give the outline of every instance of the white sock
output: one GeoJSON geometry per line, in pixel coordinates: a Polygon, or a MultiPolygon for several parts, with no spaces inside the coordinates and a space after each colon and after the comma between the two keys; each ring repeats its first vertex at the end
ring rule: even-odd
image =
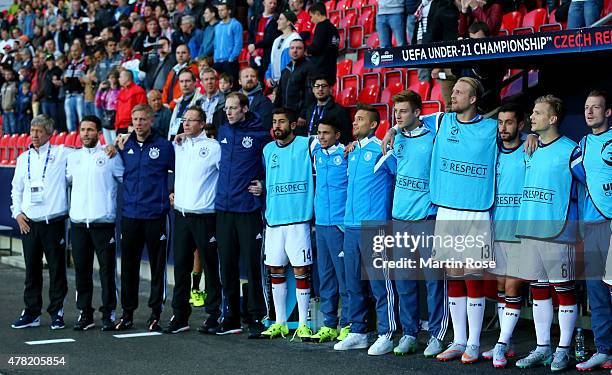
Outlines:
{"type": "Polygon", "coordinates": [[[497,311],[500,327],[501,323],[504,316],[504,309],[506,305],[505,298],[505,294],[500,292],[498,292],[497,299],[498,297],[497,307],[497,311]]]}
{"type": "Polygon", "coordinates": [[[467,317],[469,328],[469,337],[467,343],[469,345],[480,345],[480,337],[482,326],[485,308],[485,297],[475,298],[467,297],[467,317]]]}
{"type": "Polygon", "coordinates": [[[276,318],[276,323],[285,324],[287,320],[286,313],[286,308],[287,286],[287,281],[278,284],[272,283],[272,292],[276,318]]]}
{"type": "Polygon", "coordinates": [[[550,332],[553,319],[553,308],[552,299],[550,298],[544,300],[533,300],[533,317],[537,340],[537,345],[550,345],[550,332]]]}
{"type": "Polygon", "coordinates": [[[572,339],[576,320],[578,313],[577,305],[575,303],[574,305],[564,306],[559,306],[558,317],[559,322],[560,332],[559,346],[566,347],[570,347],[572,339]]]}
{"type": "Polygon", "coordinates": [[[453,326],[454,337],[453,340],[456,343],[464,345],[467,343],[466,323],[467,319],[467,312],[466,308],[467,302],[467,297],[448,297],[450,314],[453,326]]]}
{"type": "Polygon", "coordinates": [[[520,314],[520,309],[505,308],[504,311],[503,317],[501,321],[500,335],[498,341],[507,344],[509,344],[513,334],[516,325],[519,320],[520,314]]]}
{"type": "Polygon", "coordinates": [[[300,326],[301,324],[307,325],[308,313],[310,298],[310,288],[304,289],[296,288],[296,296],[298,308],[299,322],[300,326]]]}

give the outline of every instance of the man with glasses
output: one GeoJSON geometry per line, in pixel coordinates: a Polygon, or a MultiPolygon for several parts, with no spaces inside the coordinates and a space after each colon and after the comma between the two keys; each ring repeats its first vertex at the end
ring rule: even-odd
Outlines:
{"type": "Polygon", "coordinates": [[[331,95],[332,87],[334,83],[333,79],[326,76],[318,76],[313,79],[313,93],[317,101],[311,104],[305,111],[305,122],[304,126],[299,126],[295,131],[297,135],[316,135],[319,122],[323,117],[330,117],[336,119],[341,134],[340,143],[347,144],[353,140],[352,133],[352,126],[347,112],[344,107],[336,103],[331,95]]]}
{"type": "Polygon", "coordinates": [[[206,301],[205,308],[209,316],[199,331],[205,333],[217,328],[220,315],[221,295],[221,286],[219,274],[219,262],[216,248],[212,245],[215,241],[215,199],[221,155],[221,148],[218,141],[207,137],[204,128],[206,115],[200,106],[188,107],[183,117],[183,125],[186,137],[180,144],[174,143],[176,161],[174,199],[175,220],[174,233],[174,272],[175,284],[172,305],[174,314],[166,329],[166,333],[177,333],[189,330],[189,318],[191,311],[189,300],[191,288],[191,273],[194,261],[193,249],[197,247],[204,272],[206,288],[206,301]]]}

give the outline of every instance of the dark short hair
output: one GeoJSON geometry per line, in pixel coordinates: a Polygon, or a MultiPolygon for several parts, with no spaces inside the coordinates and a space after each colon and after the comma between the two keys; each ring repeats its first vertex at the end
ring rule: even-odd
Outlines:
{"type": "Polygon", "coordinates": [[[612,104],[610,100],[609,94],[606,91],[602,90],[598,90],[596,89],[591,91],[588,95],[588,97],[602,97],[604,98],[605,110],[611,109],[612,108],[612,104]]]}
{"type": "Polygon", "coordinates": [[[234,84],[234,80],[233,76],[225,72],[219,76],[219,80],[225,80],[232,85],[234,84]]]}
{"type": "Polygon", "coordinates": [[[273,112],[273,115],[285,115],[287,118],[290,124],[296,122],[297,120],[297,116],[295,112],[289,109],[280,107],[282,108],[275,108],[273,112]]]}
{"type": "Polygon", "coordinates": [[[509,112],[514,113],[517,123],[524,121],[525,114],[522,108],[518,103],[514,102],[509,102],[502,104],[502,105],[499,109],[499,113],[505,112],[509,112]]]}
{"type": "Polygon", "coordinates": [[[118,44],[118,48],[123,48],[127,47],[132,48],[132,41],[128,38],[129,39],[124,39],[119,42],[118,44]]]}
{"type": "Polygon", "coordinates": [[[330,126],[334,128],[335,132],[341,133],[340,127],[337,120],[333,117],[328,115],[326,115],[319,121],[319,125],[321,125],[321,124],[330,126]]]}
{"type": "Polygon", "coordinates": [[[88,116],[84,116],[81,121],[81,125],[84,122],[91,122],[95,123],[96,129],[99,133],[102,129],[102,124],[100,118],[94,115],[86,115],[88,116]]]}
{"type": "MultiPolygon", "coordinates": [[[[208,5],[203,9],[205,10],[203,11],[208,10],[212,13],[213,13],[215,18],[218,19],[219,17],[218,8],[212,5],[208,5]]],[[[203,12],[202,13],[203,15],[203,12]]]]}
{"type": "Polygon", "coordinates": [[[325,4],[322,2],[318,2],[314,4],[310,6],[310,7],[308,10],[309,13],[318,13],[322,15],[323,16],[327,16],[327,10],[325,4]]]}
{"type": "Polygon", "coordinates": [[[197,82],[197,78],[194,72],[190,70],[189,66],[184,68],[182,68],[178,73],[176,77],[180,77],[180,75],[185,74],[190,74],[191,77],[194,82],[197,82]]]}
{"type": "Polygon", "coordinates": [[[486,36],[490,36],[490,30],[488,26],[485,22],[480,21],[476,21],[469,26],[468,31],[470,34],[474,34],[480,32],[478,31],[482,31],[485,35],[486,36]]]}
{"type": "Polygon", "coordinates": [[[421,96],[417,93],[411,90],[405,90],[395,95],[394,95],[392,99],[394,104],[398,103],[409,102],[413,110],[418,109],[422,109],[422,100],[421,96]]]}
{"type": "Polygon", "coordinates": [[[200,118],[202,122],[206,123],[207,121],[206,113],[205,112],[201,107],[196,105],[191,105],[193,106],[189,106],[185,112],[185,113],[188,111],[193,111],[198,112],[200,118]]]}
{"type": "Polygon", "coordinates": [[[239,101],[239,105],[242,107],[248,107],[249,105],[249,100],[247,96],[242,93],[238,92],[233,92],[229,94],[228,94],[226,98],[226,101],[231,98],[237,98],[239,101]]]}
{"type": "Polygon", "coordinates": [[[362,110],[367,112],[370,113],[370,119],[377,122],[377,124],[380,124],[380,114],[376,108],[373,105],[369,104],[368,104],[361,103],[357,104],[356,109],[357,111],[362,110]]]}
{"type": "Polygon", "coordinates": [[[327,75],[321,74],[314,76],[312,80],[312,84],[313,84],[318,80],[324,80],[330,87],[334,85],[335,83],[335,78],[327,75]]]}

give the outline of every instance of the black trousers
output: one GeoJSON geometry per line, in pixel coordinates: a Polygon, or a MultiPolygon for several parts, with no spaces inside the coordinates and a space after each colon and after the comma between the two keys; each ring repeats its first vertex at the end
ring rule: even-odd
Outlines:
{"type": "Polygon", "coordinates": [[[262,247],[263,225],[261,211],[249,213],[237,213],[217,211],[217,237],[221,270],[221,278],[224,296],[226,300],[227,309],[225,315],[226,320],[240,321],[240,262],[247,276],[248,283],[247,294],[247,311],[245,317],[248,323],[257,320],[261,320],[267,313],[263,295],[262,264],[262,247]]]}
{"type": "Polygon", "coordinates": [[[191,307],[189,303],[189,298],[191,287],[191,275],[194,259],[193,253],[197,246],[204,273],[206,297],[205,310],[209,315],[219,317],[221,302],[221,285],[219,269],[219,261],[215,238],[216,217],[214,213],[206,214],[183,214],[175,210],[174,236],[174,272],[175,284],[172,303],[174,314],[178,319],[188,319],[191,313],[191,307]]]}
{"type": "Polygon", "coordinates": [[[122,218],[121,226],[121,302],[124,314],[131,314],[138,306],[138,297],[140,274],[140,266],[144,245],[146,244],[148,251],[151,275],[151,288],[148,306],[152,309],[152,313],[159,316],[166,298],[166,266],[168,247],[168,240],[167,217],[165,216],[155,219],[140,219],[122,218]]]}
{"type": "Polygon", "coordinates": [[[96,255],[100,266],[99,275],[102,291],[102,305],[99,310],[105,317],[110,317],[117,305],[115,276],[116,266],[115,224],[91,224],[88,229],[85,224],[72,222],[71,226],[72,238],[72,250],[75,267],[77,296],[76,300],[77,308],[87,314],[95,312],[92,306],[93,292],[93,272],[94,254],[96,255]]]}
{"type": "Polygon", "coordinates": [[[37,316],[41,314],[42,306],[43,271],[43,252],[48,264],[50,282],[49,291],[49,304],[47,310],[51,316],[62,314],[64,300],[67,294],[66,263],[65,234],[65,218],[59,218],[48,223],[29,221],[30,232],[22,236],[23,251],[26,269],[24,296],[25,310],[28,315],[37,316]]]}

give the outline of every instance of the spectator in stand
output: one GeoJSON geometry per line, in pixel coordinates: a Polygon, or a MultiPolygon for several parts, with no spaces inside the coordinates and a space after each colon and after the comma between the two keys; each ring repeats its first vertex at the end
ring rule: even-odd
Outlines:
{"type": "Polygon", "coordinates": [[[1,104],[3,124],[3,134],[18,134],[19,132],[17,120],[16,108],[18,91],[17,75],[13,69],[5,69],[3,73],[4,81],[0,90],[1,104]]]}
{"type": "Polygon", "coordinates": [[[218,12],[217,8],[211,5],[205,6],[203,17],[206,25],[203,31],[202,42],[198,54],[198,58],[203,58],[212,59],[214,52],[215,27],[218,22],[218,12]]]}
{"type": "Polygon", "coordinates": [[[306,110],[314,100],[311,89],[312,85],[312,79],[314,75],[314,68],[311,62],[305,58],[305,45],[304,41],[300,39],[292,40],[289,50],[291,61],[283,71],[275,96],[274,104],[276,108],[284,108],[289,109],[299,116],[297,124],[300,128],[306,126],[306,110]]]}
{"type": "Polygon", "coordinates": [[[171,40],[174,30],[169,18],[167,14],[163,14],[158,17],[158,20],[160,28],[161,36],[165,37],[169,40],[171,40]]]}
{"type": "Polygon", "coordinates": [[[295,128],[296,135],[316,135],[318,130],[318,125],[324,117],[334,118],[338,125],[341,133],[340,140],[345,145],[353,140],[352,133],[352,124],[348,114],[345,108],[335,102],[331,94],[334,83],[333,79],[326,76],[316,76],[313,80],[312,90],[317,102],[310,104],[305,113],[305,125],[295,128]]]}
{"type": "Polygon", "coordinates": [[[143,88],[137,85],[133,81],[133,75],[129,70],[122,68],[119,77],[119,83],[121,87],[117,99],[115,129],[117,134],[127,134],[132,120],[132,110],[136,105],[143,104],[147,104],[146,94],[143,88]]]}
{"type": "Polygon", "coordinates": [[[262,82],[265,77],[265,73],[270,63],[270,58],[274,41],[279,36],[281,32],[278,27],[277,22],[277,0],[264,0],[264,10],[262,15],[255,15],[250,19],[249,24],[248,51],[251,56],[251,65],[258,70],[258,77],[262,82]]]}
{"type": "Polygon", "coordinates": [[[310,17],[308,13],[304,8],[304,0],[289,0],[289,9],[297,16],[297,21],[294,26],[296,31],[300,34],[301,38],[308,44],[310,44],[311,39],[314,28],[314,24],[311,22],[310,17]]]}
{"type": "Polygon", "coordinates": [[[250,67],[247,67],[240,71],[240,78],[239,83],[241,87],[240,93],[246,95],[249,101],[249,111],[257,113],[261,119],[263,126],[268,130],[272,128],[272,119],[273,105],[269,98],[263,94],[263,89],[258,79],[256,70],[250,67]]]}
{"type": "Polygon", "coordinates": [[[205,130],[210,133],[214,129],[216,129],[226,121],[225,112],[224,114],[223,107],[224,101],[221,101],[222,94],[219,89],[216,72],[211,68],[207,68],[203,70],[202,69],[200,77],[204,92],[202,107],[206,115],[205,122],[205,130]]]}
{"type": "Polygon", "coordinates": [[[243,30],[242,26],[238,21],[231,17],[231,11],[227,3],[220,3],[218,6],[220,21],[215,30],[214,47],[214,69],[220,72],[225,72],[229,74],[234,78],[234,82],[238,82],[239,65],[238,60],[242,47],[242,36],[243,30]]]}
{"type": "Polygon", "coordinates": [[[105,49],[105,53],[102,59],[98,63],[95,70],[96,80],[100,82],[104,81],[108,76],[111,70],[115,69],[120,66],[121,60],[120,54],[116,51],[117,43],[114,39],[109,39],[104,42],[105,49]]]}
{"type": "Polygon", "coordinates": [[[45,57],[46,70],[43,76],[40,100],[41,100],[41,107],[42,113],[48,116],[53,120],[55,124],[60,124],[62,117],[60,103],[60,89],[62,86],[62,82],[61,78],[63,74],[62,70],[55,63],[55,57],[51,54],[47,54],[45,57]]]}
{"type": "Polygon", "coordinates": [[[332,78],[335,83],[336,77],[336,65],[338,56],[339,40],[339,36],[338,29],[327,19],[325,4],[320,2],[314,4],[309,8],[309,12],[312,22],[316,25],[313,38],[312,44],[306,47],[306,51],[314,65],[315,71],[319,74],[325,75],[332,78]]]}
{"type": "Polygon", "coordinates": [[[198,21],[198,17],[203,14],[204,8],[204,3],[201,3],[197,0],[187,0],[183,10],[183,15],[189,15],[193,17],[195,21],[195,25],[198,29],[202,29],[204,25],[201,22],[201,17],[198,21]]]}
{"type": "Polygon", "coordinates": [[[501,26],[503,15],[503,10],[501,5],[490,0],[461,0],[461,12],[459,18],[459,37],[467,37],[469,33],[469,27],[476,22],[482,22],[486,24],[489,31],[489,35],[498,35],[501,26]]]}
{"type": "Polygon", "coordinates": [[[117,3],[118,5],[115,11],[114,15],[115,21],[120,21],[125,15],[125,17],[129,17],[133,7],[132,6],[128,4],[128,0],[118,0],[117,3]]]}
{"type": "MultiPolygon", "coordinates": [[[[427,31],[423,39],[423,44],[445,41],[450,41],[457,40],[458,36],[458,28],[459,16],[461,5],[459,1],[451,0],[433,0],[428,14],[427,31]]],[[[440,84],[443,97],[446,105],[445,110],[452,111],[450,98],[454,85],[457,81],[458,77],[455,76],[450,69],[440,69],[436,68],[431,71],[431,78],[437,79],[440,84]]]]}
{"type": "Polygon", "coordinates": [[[176,99],[176,105],[172,113],[169,130],[166,136],[169,140],[173,140],[176,135],[183,133],[183,116],[188,108],[192,106],[202,107],[204,99],[200,91],[196,89],[197,77],[189,68],[183,68],[178,74],[178,82],[181,93],[181,96],[176,99]]]}
{"type": "Polygon", "coordinates": [[[199,75],[199,70],[197,64],[191,61],[191,57],[188,46],[184,44],[176,48],[175,56],[177,61],[176,65],[172,68],[167,76],[162,93],[162,98],[163,104],[168,106],[172,110],[175,105],[174,99],[182,95],[178,83],[178,73],[183,69],[187,67],[197,76],[199,75]]]}
{"type": "Polygon", "coordinates": [[[202,30],[196,28],[195,19],[192,15],[183,15],[181,18],[180,29],[174,32],[172,36],[172,47],[174,52],[179,45],[184,44],[188,45],[191,56],[197,56],[202,42],[203,33],[202,30]]]}
{"type": "Polygon", "coordinates": [[[300,35],[295,30],[294,25],[297,21],[295,14],[289,10],[287,10],[278,17],[278,29],[283,33],[275,39],[271,49],[270,63],[265,74],[266,83],[269,88],[275,87],[280,79],[283,70],[291,62],[291,58],[289,55],[289,49],[291,42],[297,39],[301,39],[300,35]]]}
{"type": "Polygon", "coordinates": [[[136,84],[140,85],[141,80],[144,79],[144,74],[141,75],[139,68],[141,57],[140,53],[135,53],[133,49],[131,39],[124,39],[120,41],[118,46],[122,53],[122,58],[120,66],[132,72],[133,76],[133,80],[136,84]]]}
{"type": "Polygon", "coordinates": [[[64,52],[65,45],[69,42],[70,38],[68,30],[63,30],[63,19],[60,17],[58,17],[56,23],[53,23],[48,26],[48,32],[45,37],[45,40],[53,40],[55,47],[53,50],[49,51],[51,53],[55,53],[55,49],[61,53],[65,53],[64,52]]]}
{"type": "Polygon", "coordinates": [[[162,105],[161,92],[155,89],[153,89],[147,93],[148,104],[152,107],[155,113],[154,118],[153,128],[153,132],[162,137],[166,138],[168,134],[172,111],[165,106],[162,105]]]}
{"type": "Polygon", "coordinates": [[[175,56],[175,54],[171,53],[170,41],[166,37],[161,37],[158,41],[158,46],[146,53],[140,61],[139,70],[146,73],[146,77],[143,84],[146,91],[153,89],[157,90],[161,92],[163,88],[169,73],[173,67],[177,62],[175,56]]]}
{"type": "Polygon", "coordinates": [[[119,70],[114,69],[109,72],[106,80],[103,80],[100,84],[95,97],[95,104],[98,112],[102,115],[98,117],[102,120],[102,129],[105,140],[108,144],[112,144],[116,136],[115,128],[117,107],[117,99],[120,91],[119,78],[119,70]]]}
{"type": "Polygon", "coordinates": [[[164,1],[169,19],[170,25],[174,28],[179,24],[182,13],[178,10],[177,9],[175,0],[164,0],[164,1]]]}
{"type": "MultiPolygon", "coordinates": [[[[224,109],[225,100],[227,96],[231,93],[234,85],[233,77],[226,73],[222,73],[219,77],[219,94],[220,92],[219,104],[220,108],[224,109]]],[[[225,116],[222,117],[225,119],[225,116]]]]}
{"type": "Polygon", "coordinates": [[[132,45],[133,49],[138,53],[142,54],[144,50],[144,41],[147,36],[147,31],[146,26],[142,18],[138,17],[133,21],[133,26],[131,30],[132,36],[131,34],[132,45]]]}
{"type": "Polygon", "coordinates": [[[147,20],[146,24],[147,32],[146,36],[142,39],[142,49],[138,52],[145,53],[155,52],[155,49],[159,42],[160,37],[159,26],[157,20],[152,17],[147,20]]]}
{"type": "Polygon", "coordinates": [[[63,78],[65,93],[64,109],[66,116],[66,126],[69,132],[75,131],[83,116],[84,104],[84,87],[83,80],[87,71],[87,66],[83,57],[81,47],[75,43],[70,47],[70,61],[64,73],[63,78]]]}
{"type": "Polygon", "coordinates": [[[101,6],[97,9],[95,17],[95,23],[97,28],[101,29],[112,26],[115,22],[113,15],[114,11],[114,7],[109,3],[109,0],[99,0],[99,5],[101,6]]]}
{"type": "Polygon", "coordinates": [[[26,81],[22,84],[17,99],[16,107],[17,119],[18,130],[20,134],[25,134],[29,133],[30,123],[33,117],[32,104],[32,97],[31,86],[30,82],[26,81]]]}
{"type": "Polygon", "coordinates": [[[404,0],[380,0],[378,3],[378,10],[376,16],[376,28],[379,38],[381,48],[388,48],[392,47],[392,34],[394,35],[398,46],[404,46],[406,43],[405,29],[406,29],[405,23],[406,19],[404,13],[404,0]]]}
{"type": "Polygon", "coordinates": [[[589,27],[598,20],[600,15],[603,4],[603,0],[572,0],[569,7],[567,28],[570,29],[585,27],[589,27]]]}
{"type": "Polygon", "coordinates": [[[95,90],[96,84],[95,69],[96,63],[95,58],[91,55],[86,55],[84,59],[85,63],[87,67],[87,71],[82,80],[84,87],[84,106],[83,111],[85,116],[96,115],[94,102],[95,98],[95,90]]]}

